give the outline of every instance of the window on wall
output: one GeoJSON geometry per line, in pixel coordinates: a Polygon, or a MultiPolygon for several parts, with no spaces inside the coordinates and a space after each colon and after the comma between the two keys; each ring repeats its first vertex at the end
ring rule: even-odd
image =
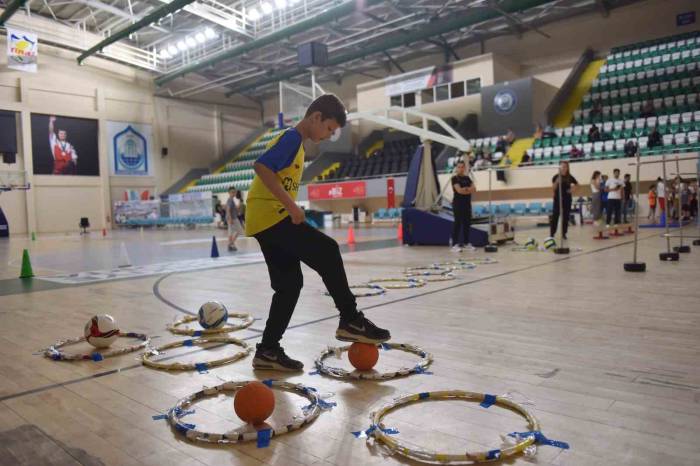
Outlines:
{"type": "Polygon", "coordinates": [[[394,95],[396,96],[391,96],[390,101],[390,105],[393,106],[401,107],[402,105],[402,96],[400,95],[394,95]]]}
{"type": "Polygon", "coordinates": [[[428,104],[433,102],[434,100],[434,91],[433,87],[428,89],[423,89],[421,92],[421,104],[428,104]]]}
{"type": "Polygon", "coordinates": [[[449,85],[443,85],[435,88],[436,90],[436,101],[441,101],[448,100],[449,98],[449,85]]]}
{"type": "Polygon", "coordinates": [[[481,87],[481,83],[480,78],[474,78],[476,79],[471,79],[466,81],[466,93],[467,95],[471,95],[480,93],[481,87]]]}
{"type": "Polygon", "coordinates": [[[460,82],[455,82],[451,84],[451,97],[449,98],[455,99],[453,98],[463,97],[465,94],[465,83],[462,81],[458,81],[460,82]]]}
{"type": "Polygon", "coordinates": [[[415,93],[408,93],[403,95],[403,107],[414,107],[416,103],[416,97],[415,93]]]}

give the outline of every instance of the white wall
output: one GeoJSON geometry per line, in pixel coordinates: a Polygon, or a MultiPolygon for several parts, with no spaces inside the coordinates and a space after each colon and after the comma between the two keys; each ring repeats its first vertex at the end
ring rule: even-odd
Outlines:
{"type": "MultiPolygon", "coordinates": [[[[32,189],[26,193],[16,192],[4,194],[0,200],[11,226],[11,233],[76,231],[79,217],[88,216],[95,229],[109,227],[112,201],[122,199],[125,189],[147,189],[155,194],[163,191],[193,168],[206,168],[221,157],[244,137],[261,126],[260,113],[257,105],[240,96],[213,103],[154,97],[153,75],[135,69],[99,59],[93,59],[83,66],[77,66],[75,53],[40,44],[39,53],[39,71],[35,74],[10,70],[3,67],[0,71],[0,109],[19,112],[18,138],[19,150],[17,164],[2,169],[27,170],[32,189]],[[98,120],[100,177],[70,176],[32,176],[30,113],[44,113],[98,120]],[[106,124],[108,120],[152,124],[152,177],[118,177],[109,175],[106,124]],[[161,147],[168,147],[168,157],[161,157],[161,147]]],[[[0,62],[6,62],[6,44],[4,36],[0,40],[0,62]]]]}

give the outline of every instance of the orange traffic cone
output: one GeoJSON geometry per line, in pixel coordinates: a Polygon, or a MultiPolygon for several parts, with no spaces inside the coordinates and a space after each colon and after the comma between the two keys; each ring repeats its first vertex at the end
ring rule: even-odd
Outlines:
{"type": "Polygon", "coordinates": [[[352,224],[350,224],[348,229],[347,238],[347,244],[355,244],[355,240],[354,231],[352,224]]]}
{"type": "Polygon", "coordinates": [[[106,228],[103,228],[102,231],[102,235],[104,238],[107,234],[106,228]]]}
{"type": "Polygon", "coordinates": [[[397,229],[397,240],[399,241],[403,241],[403,230],[402,223],[403,222],[399,221],[397,229]]]}

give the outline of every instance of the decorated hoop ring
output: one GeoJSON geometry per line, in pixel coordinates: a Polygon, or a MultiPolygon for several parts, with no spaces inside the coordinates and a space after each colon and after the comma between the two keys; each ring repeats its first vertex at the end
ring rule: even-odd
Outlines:
{"type": "MultiPolygon", "coordinates": [[[[363,297],[367,297],[378,296],[386,293],[386,288],[382,286],[367,283],[369,284],[353,285],[349,286],[350,290],[357,289],[368,289],[372,291],[364,292],[353,292],[353,294],[356,298],[363,297]]],[[[324,294],[327,296],[331,295],[326,291],[324,294]]]]}
{"type": "Polygon", "coordinates": [[[382,343],[379,347],[385,350],[389,350],[396,349],[415,354],[422,358],[418,363],[411,367],[404,367],[398,370],[384,373],[359,371],[350,371],[340,368],[332,367],[325,365],[324,361],[328,356],[333,355],[340,357],[341,353],[349,351],[350,345],[341,347],[329,347],[325,350],[316,358],[315,363],[316,370],[322,374],[341,379],[370,380],[385,380],[415,374],[424,373],[433,361],[433,355],[416,346],[408,344],[392,343],[382,343]]]}
{"type": "Polygon", "coordinates": [[[472,257],[468,258],[458,258],[454,263],[470,263],[478,265],[482,265],[493,264],[500,262],[499,261],[490,257],[472,257]]]}
{"type": "Polygon", "coordinates": [[[189,328],[178,328],[182,325],[198,321],[198,316],[186,316],[177,320],[171,324],[168,324],[166,328],[173,334],[193,336],[198,337],[204,335],[212,335],[232,332],[238,330],[244,329],[250,326],[254,321],[253,315],[246,313],[229,313],[229,318],[233,317],[243,319],[243,322],[239,324],[226,324],[221,327],[197,330],[189,328]]]}
{"type": "Polygon", "coordinates": [[[463,261],[465,262],[460,261],[458,262],[452,262],[436,263],[432,265],[434,266],[444,268],[448,268],[453,271],[460,270],[468,270],[476,268],[477,266],[475,263],[463,261]]]}
{"type": "Polygon", "coordinates": [[[445,391],[427,392],[403,396],[396,399],[370,414],[371,426],[367,433],[384,444],[392,451],[408,458],[420,461],[445,463],[452,462],[484,462],[508,458],[521,453],[536,442],[536,435],[540,430],[539,421],[521,406],[504,397],[464,391],[453,390],[445,391]],[[499,406],[517,413],[524,417],[527,421],[531,434],[516,438],[516,443],[505,448],[474,452],[466,452],[458,454],[442,453],[410,448],[403,443],[394,436],[390,436],[385,433],[386,427],[383,423],[383,419],[387,414],[404,406],[418,402],[433,400],[461,400],[499,406]]]}
{"type": "Polygon", "coordinates": [[[61,340],[50,346],[43,351],[44,356],[55,361],[64,361],[87,360],[100,361],[106,358],[131,353],[146,347],[150,342],[148,335],[131,332],[119,333],[119,337],[128,338],[135,338],[141,342],[128,346],[117,348],[106,349],[106,351],[95,351],[91,353],[65,353],[60,349],[64,347],[86,341],[86,337],[83,337],[61,340]]]}
{"type": "Polygon", "coordinates": [[[404,274],[409,277],[420,276],[438,276],[448,274],[453,270],[449,268],[436,265],[431,265],[429,266],[409,267],[404,270],[404,274]]]}
{"type": "Polygon", "coordinates": [[[440,273],[432,273],[428,271],[424,272],[419,272],[405,273],[405,275],[410,278],[419,277],[423,280],[427,282],[437,282],[453,280],[457,277],[451,272],[447,271],[440,273]]]}
{"type": "Polygon", "coordinates": [[[208,369],[232,363],[238,360],[245,358],[252,350],[247,343],[241,340],[235,338],[222,336],[211,336],[209,337],[183,340],[174,342],[158,347],[146,352],[142,356],[142,363],[146,366],[154,369],[183,371],[192,370],[196,370],[200,372],[206,372],[208,369]],[[169,349],[186,346],[202,345],[208,343],[216,343],[231,344],[241,346],[244,350],[228,357],[206,362],[192,363],[182,363],[178,362],[166,363],[151,360],[151,357],[162,353],[169,349]]]}
{"type": "Polygon", "coordinates": [[[303,417],[294,419],[289,423],[279,428],[272,428],[255,432],[235,430],[227,433],[212,433],[197,430],[195,425],[183,422],[181,418],[188,413],[188,409],[196,402],[208,397],[216,396],[221,393],[230,392],[234,393],[253,381],[243,381],[237,382],[229,381],[213,387],[207,387],[178,401],[176,405],[168,411],[167,418],[172,427],[182,434],[190,441],[221,444],[231,444],[259,440],[262,432],[267,439],[297,430],[314,421],[321,413],[325,402],[319,397],[316,389],[304,385],[272,380],[267,380],[262,382],[269,387],[298,394],[310,400],[310,405],[305,406],[302,410],[303,417]]]}
{"type": "Polygon", "coordinates": [[[406,277],[404,278],[381,278],[369,280],[368,284],[371,285],[382,284],[379,285],[386,289],[402,289],[415,288],[425,286],[426,282],[424,279],[422,279],[411,277],[406,277]]]}

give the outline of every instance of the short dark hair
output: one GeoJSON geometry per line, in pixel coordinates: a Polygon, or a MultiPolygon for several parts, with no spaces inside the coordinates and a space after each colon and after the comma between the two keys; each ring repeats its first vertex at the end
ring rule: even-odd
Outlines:
{"type": "Polygon", "coordinates": [[[321,112],[321,120],[333,119],[338,123],[340,127],[344,127],[347,120],[345,106],[339,98],[333,94],[324,94],[317,98],[311,103],[306,112],[305,117],[309,116],[315,112],[321,112]]]}
{"type": "Polygon", "coordinates": [[[619,168],[615,168],[613,171],[613,173],[620,173],[620,172],[619,168]]]}
{"type": "Polygon", "coordinates": [[[466,165],[465,161],[462,159],[461,159],[457,161],[456,164],[457,165],[461,164],[466,165]]]}
{"type": "Polygon", "coordinates": [[[237,188],[235,186],[231,186],[228,188],[228,192],[235,191],[237,191],[237,188]]]}

